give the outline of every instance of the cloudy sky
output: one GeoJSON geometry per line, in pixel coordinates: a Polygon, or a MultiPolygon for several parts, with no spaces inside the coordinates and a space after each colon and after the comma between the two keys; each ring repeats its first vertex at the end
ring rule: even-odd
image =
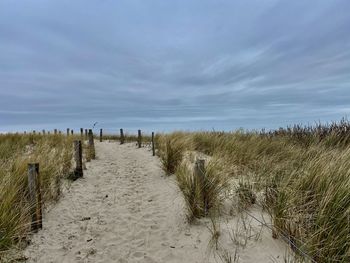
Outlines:
{"type": "Polygon", "coordinates": [[[0,0],[0,131],[39,129],[91,127],[93,122],[98,122],[98,126],[114,131],[122,127],[132,130],[139,128],[147,130],[202,129],[231,130],[238,128],[274,128],[295,123],[338,120],[350,113],[350,0],[176,0],[172,1],[152,0],[0,0]]]}

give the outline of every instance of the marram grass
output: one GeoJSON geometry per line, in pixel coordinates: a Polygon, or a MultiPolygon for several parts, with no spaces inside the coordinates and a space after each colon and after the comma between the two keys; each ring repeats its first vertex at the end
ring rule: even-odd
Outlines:
{"type": "MultiPolygon", "coordinates": [[[[286,237],[295,244],[315,262],[350,262],[350,143],[349,136],[350,126],[348,122],[343,121],[338,124],[320,125],[313,127],[294,126],[293,128],[281,129],[275,132],[205,132],[183,133],[177,132],[173,134],[163,135],[157,140],[158,152],[163,163],[163,168],[169,173],[175,172],[179,187],[183,193],[191,217],[199,217],[203,215],[202,200],[202,191],[193,175],[192,166],[183,164],[183,157],[187,151],[195,151],[205,153],[220,161],[216,174],[225,178],[230,177],[241,178],[247,177],[249,181],[253,181],[252,187],[242,184],[237,193],[240,199],[248,204],[256,202],[255,193],[264,193],[265,198],[258,203],[271,214],[274,230],[272,234],[275,237],[286,237]],[[171,160],[171,172],[168,168],[171,160]]],[[[216,202],[215,207],[221,206],[218,191],[212,191],[210,198],[216,202]]],[[[221,189],[221,180],[213,180],[212,184],[217,184],[217,189],[221,189]]],[[[297,254],[302,253],[294,248],[297,254]]]]}
{"type": "Polygon", "coordinates": [[[7,250],[26,237],[30,228],[30,221],[29,206],[27,198],[28,193],[27,172],[27,164],[33,162],[38,162],[40,166],[41,187],[43,202],[57,199],[59,194],[59,187],[60,179],[65,176],[71,171],[73,152],[73,140],[79,138],[74,136],[66,137],[62,135],[48,135],[44,136],[36,135],[0,135],[0,234],[0,251],[7,250]]]}

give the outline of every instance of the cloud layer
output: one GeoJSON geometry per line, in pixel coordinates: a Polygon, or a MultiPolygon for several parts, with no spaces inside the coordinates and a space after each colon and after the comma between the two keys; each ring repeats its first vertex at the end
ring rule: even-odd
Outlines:
{"type": "Polygon", "coordinates": [[[0,8],[0,130],[12,130],[90,127],[93,122],[98,121],[100,126],[113,131],[122,127],[132,130],[139,128],[148,130],[205,129],[229,130],[241,127],[248,128],[273,128],[293,123],[338,120],[350,112],[350,2],[346,0],[322,0],[304,1],[270,0],[233,1],[225,0],[184,0],[176,1],[148,0],[99,1],[37,0],[19,1],[1,0],[0,8]]]}

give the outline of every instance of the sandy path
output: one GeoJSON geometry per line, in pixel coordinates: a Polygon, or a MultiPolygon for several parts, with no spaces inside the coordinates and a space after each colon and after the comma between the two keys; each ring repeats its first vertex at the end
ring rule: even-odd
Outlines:
{"type": "Polygon", "coordinates": [[[181,200],[177,187],[170,178],[164,177],[157,158],[152,156],[147,149],[136,149],[134,144],[121,144],[104,142],[96,144],[97,159],[88,164],[83,178],[75,182],[50,212],[44,215],[44,229],[32,237],[32,243],[25,251],[25,255],[29,258],[28,262],[174,262],[205,262],[208,240],[206,231],[194,227],[190,228],[185,222],[181,200]]]}
{"type": "MultiPolygon", "coordinates": [[[[220,224],[220,249],[213,252],[208,244],[212,236],[210,230],[212,222],[208,219],[203,219],[195,224],[189,225],[186,221],[184,212],[185,208],[182,197],[174,181],[174,177],[166,177],[160,167],[159,159],[155,157],[145,148],[139,149],[133,144],[120,145],[114,142],[97,143],[96,148],[98,159],[88,163],[84,176],[72,184],[59,201],[50,211],[44,214],[44,228],[37,234],[33,235],[32,244],[23,252],[30,262],[41,262],[45,263],[56,262],[158,262],[188,263],[223,262],[244,262],[248,263],[263,262],[283,262],[286,251],[286,245],[277,240],[272,239],[270,230],[261,228],[257,222],[246,219],[244,224],[240,223],[238,216],[232,216],[222,220],[220,224]],[[231,261],[220,259],[218,254],[231,256],[231,261]]],[[[255,214],[259,218],[259,212],[255,214]]]]}

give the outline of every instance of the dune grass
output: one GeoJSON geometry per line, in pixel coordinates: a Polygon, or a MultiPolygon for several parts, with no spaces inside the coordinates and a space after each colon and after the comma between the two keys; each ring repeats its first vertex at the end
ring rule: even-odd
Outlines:
{"type": "MultiPolygon", "coordinates": [[[[159,154],[165,170],[169,173],[175,172],[179,186],[183,193],[190,215],[203,215],[202,202],[203,189],[199,189],[198,182],[190,168],[182,163],[185,152],[191,151],[202,152],[221,162],[221,167],[216,166],[220,176],[235,178],[247,178],[252,184],[241,183],[236,192],[247,210],[250,204],[257,202],[255,194],[263,194],[264,198],[257,203],[265,209],[271,216],[274,230],[272,234],[276,238],[280,237],[287,238],[308,255],[316,262],[350,262],[350,142],[348,133],[350,126],[348,122],[343,120],[339,123],[309,127],[296,126],[271,132],[246,132],[240,131],[228,133],[220,132],[177,133],[165,135],[158,142],[159,154]]],[[[220,190],[221,181],[211,181],[220,190]]],[[[212,198],[217,201],[218,193],[214,191],[212,198]]]]}
{"type": "Polygon", "coordinates": [[[5,251],[25,238],[28,233],[30,225],[29,205],[27,198],[28,191],[27,188],[27,163],[38,162],[40,166],[41,189],[43,203],[49,201],[58,199],[60,192],[60,182],[62,178],[68,175],[72,168],[73,146],[73,140],[79,138],[75,136],[51,135],[0,135],[0,234],[0,251],[5,251]]]}
{"type": "Polygon", "coordinates": [[[180,164],[182,160],[186,146],[186,141],[184,138],[183,133],[177,132],[170,135],[156,135],[156,142],[158,150],[158,156],[160,157],[163,169],[168,175],[174,174],[177,168],[180,164]]]}
{"type": "MultiPolygon", "coordinates": [[[[80,133],[75,135],[55,134],[45,135],[37,133],[32,134],[7,134],[0,135],[0,238],[0,260],[1,258],[1,252],[5,251],[24,240],[25,240],[30,228],[30,208],[27,198],[28,192],[27,188],[28,184],[27,179],[27,163],[40,163],[40,173],[42,197],[43,203],[57,200],[60,194],[61,182],[63,178],[70,178],[73,168],[73,141],[82,139],[80,133]]],[[[89,162],[91,159],[89,146],[83,142],[83,162],[89,162]]],[[[137,135],[129,134],[125,133],[125,142],[133,142],[137,141],[137,135]]],[[[104,135],[103,140],[118,140],[120,136],[110,135],[104,135]]],[[[151,141],[151,137],[146,134],[142,136],[142,143],[146,144],[151,141]]],[[[95,140],[100,137],[95,136],[95,140]]]]}
{"type": "Polygon", "coordinates": [[[178,185],[183,194],[188,210],[188,219],[191,221],[196,218],[200,218],[212,214],[217,214],[221,207],[223,194],[228,186],[228,178],[222,172],[219,162],[215,160],[211,160],[205,165],[204,176],[202,180],[199,179],[192,167],[188,163],[184,162],[176,169],[176,176],[178,185]]]}

